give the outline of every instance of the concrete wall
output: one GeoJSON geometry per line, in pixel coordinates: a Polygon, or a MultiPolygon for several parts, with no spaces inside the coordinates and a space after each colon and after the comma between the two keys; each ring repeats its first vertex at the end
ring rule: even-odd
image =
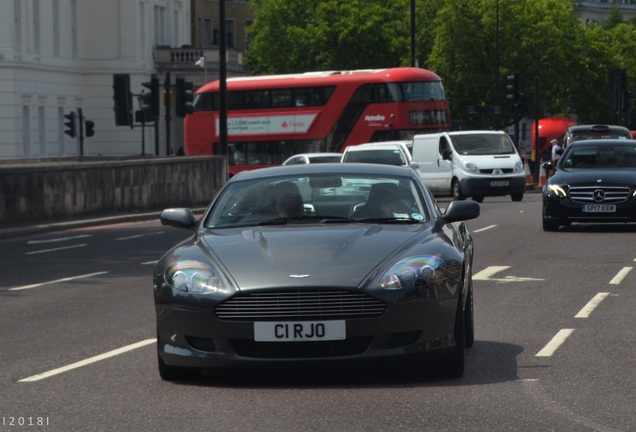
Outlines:
{"type": "Polygon", "coordinates": [[[99,217],[161,210],[168,207],[205,207],[227,179],[227,167],[225,158],[217,156],[196,157],[156,157],[133,159],[58,159],[23,162],[3,162],[0,166],[0,227],[83,217],[99,217]]]}

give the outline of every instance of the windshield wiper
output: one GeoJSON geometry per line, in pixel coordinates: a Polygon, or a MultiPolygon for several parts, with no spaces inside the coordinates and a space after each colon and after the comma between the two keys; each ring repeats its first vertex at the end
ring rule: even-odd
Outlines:
{"type": "Polygon", "coordinates": [[[372,218],[358,219],[357,222],[364,223],[375,223],[396,224],[412,224],[422,222],[416,219],[410,218],[405,218],[387,217],[385,218],[372,218]]]}
{"type": "Polygon", "coordinates": [[[358,220],[352,219],[348,217],[330,216],[298,216],[296,217],[285,217],[266,220],[262,221],[258,225],[264,226],[271,225],[285,225],[289,223],[307,222],[316,223],[337,223],[358,222],[358,220]]]}

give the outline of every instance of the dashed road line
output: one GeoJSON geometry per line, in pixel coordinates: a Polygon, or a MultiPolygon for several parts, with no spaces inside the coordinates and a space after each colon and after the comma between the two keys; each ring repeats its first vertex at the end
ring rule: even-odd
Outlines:
{"type": "Polygon", "coordinates": [[[145,340],[117,349],[65,366],[45,372],[19,380],[19,382],[32,382],[41,380],[75,369],[94,363],[146,346],[151,344],[156,343],[156,338],[145,340]]]}
{"type": "Polygon", "coordinates": [[[579,311],[575,316],[575,318],[588,318],[592,312],[606,297],[611,294],[607,292],[601,292],[596,295],[593,299],[588,302],[586,306],[579,311]]]}
{"type": "Polygon", "coordinates": [[[556,351],[566,340],[574,331],[574,329],[562,329],[556,334],[548,344],[535,355],[537,357],[549,357],[553,355],[556,351]]]}
{"type": "Polygon", "coordinates": [[[622,281],[633,268],[634,267],[623,267],[618,273],[609,283],[610,284],[620,284],[622,281]]]}
{"type": "Polygon", "coordinates": [[[45,249],[36,251],[26,252],[25,255],[33,255],[37,254],[55,252],[63,250],[78,248],[87,246],[87,244],[79,244],[77,245],[68,246],[62,247],[49,249],[45,249]]]}
{"type": "Polygon", "coordinates": [[[9,291],[17,291],[29,289],[36,288],[48,285],[80,279],[101,275],[109,273],[108,271],[103,271],[99,272],[64,278],[35,284],[21,286],[10,288],[9,291]]]}

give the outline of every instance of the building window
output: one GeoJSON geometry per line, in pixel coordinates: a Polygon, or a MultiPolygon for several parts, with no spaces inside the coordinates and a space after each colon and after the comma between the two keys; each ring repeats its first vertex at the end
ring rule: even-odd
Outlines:
{"type": "Polygon", "coordinates": [[[233,20],[226,20],[226,24],[227,38],[226,43],[227,47],[234,48],[235,46],[235,21],[233,20]]]}
{"type": "Polygon", "coordinates": [[[201,35],[200,33],[201,45],[202,47],[206,47],[213,46],[214,42],[213,23],[211,18],[207,17],[199,17],[200,23],[200,27],[201,35]]]}

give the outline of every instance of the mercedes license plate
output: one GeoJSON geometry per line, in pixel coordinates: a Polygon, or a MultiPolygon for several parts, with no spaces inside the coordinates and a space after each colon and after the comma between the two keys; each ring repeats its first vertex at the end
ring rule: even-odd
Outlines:
{"type": "Polygon", "coordinates": [[[588,213],[612,213],[616,212],[616,207],[615,205],[603,204],[588,204],[583,206],[583,212],[588,213]]]}
{"type": "Polygon", "coordinates": [[[490,186],[495,187],[505,187],[509,185],[509,181],[505,180],[506,181],[492,181],[490,182],[490,186]]]}
{"type": "Polygon", "coordinates": [[[313,341],[319,341],[342,340],[346,339],[346,328],[344,320],[337,320],[333,321],[316,321],[294,322],[254,322],[254,337],[255,341],[270,342],[313,341]]]}

